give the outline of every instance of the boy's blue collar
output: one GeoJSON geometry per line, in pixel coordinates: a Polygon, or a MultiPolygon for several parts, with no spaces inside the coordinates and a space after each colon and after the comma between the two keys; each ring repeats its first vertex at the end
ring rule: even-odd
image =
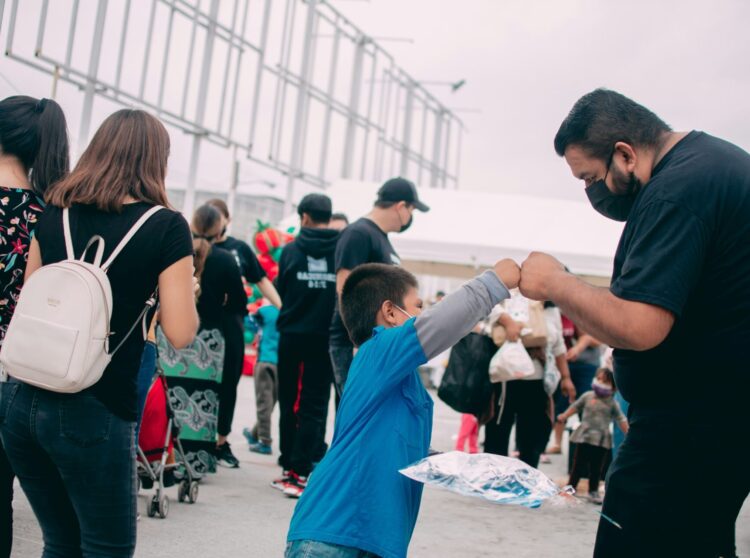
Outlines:
{"type": "MultiPolygon", "coordinates": [[[[398,329],[396,328],[385,328],[385,326],[379,325],[374,328],[372,337],[374,337],[387,329],[398,329]]],[[[402,327],[408,324],[413,324],[417,317],[413,317],[408,320],[401,325],[403,326],[399,326],[397,327],[402,327]]]]}

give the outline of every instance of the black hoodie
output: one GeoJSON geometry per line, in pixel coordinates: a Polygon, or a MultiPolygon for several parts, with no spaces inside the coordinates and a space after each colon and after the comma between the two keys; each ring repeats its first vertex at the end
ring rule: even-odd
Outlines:
{"type": "Polygon", "coordinates": [[[339,235],[338,231],[330,229],[302,228],[298,237],[284,248],[279,263],[279,274],[276,281],[276,286],[283,303],[277,323],[278,332],[285,333],[317,334],[327,336],[334,309],[336,293],[336,280],[334,256],[339,235]]]}

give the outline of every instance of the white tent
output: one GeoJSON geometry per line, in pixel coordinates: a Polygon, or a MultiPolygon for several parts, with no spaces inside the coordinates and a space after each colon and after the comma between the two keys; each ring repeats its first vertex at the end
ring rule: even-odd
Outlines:
{"type": "MultiPolygon", "coordinates": [[[[391,241],[406,265],[417,273],[467,278],[479,268],[490,266],[499,258],[510,257],[522,262],[531,251],[542,251],[555,256],[577,274],[606,280],[611,276],[613,258],[623,226],[603,217],[593,210],[581,192],[581,201],[575,201],[462,190],[451,190],[419,188],[420,198],[432,208],[427,214],[416,212],[413,227],[405,233],[391,235],[391,241]]],[[[333,199],[335,212],[344,212],[352,220],[364,215],[371,209],[379,185],[371,183],[340,181],[324,192],[333,199]]],[[[285,223],[294,224],[297,220],[290,217],[285,223]]]]}

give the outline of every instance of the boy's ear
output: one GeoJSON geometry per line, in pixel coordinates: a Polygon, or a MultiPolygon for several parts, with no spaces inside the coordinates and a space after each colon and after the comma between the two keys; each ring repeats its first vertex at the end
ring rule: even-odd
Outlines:
{"type": "Polygon", "coordinates": [[[397,325],[395,314],[395,309],[391,301],[386,300],[382,304],[380,308],[384,321],[390,325],[394,327],[397,325]]]}

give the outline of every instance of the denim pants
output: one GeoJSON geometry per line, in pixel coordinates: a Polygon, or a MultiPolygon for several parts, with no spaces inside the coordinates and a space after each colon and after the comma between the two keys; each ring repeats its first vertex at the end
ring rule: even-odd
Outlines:
{"type": "Polygon", "coordinates": [[[100,557],[131,557],[134,553],[136,538],[136,493],[134,423],[115,416],[92,393],[60,394],[39,389],[26,384],[12,380],[0,385],[0,433],[7,455],[41,527],[44,541],[43,558],[100,557]]]}
{"type": "Polygon", "coordinates": [[[302,540],[289,542],[286,547],[285,558],[378,558],[378,556],[372,553],[355,548],[308,540],[302,540]]]}
{"type": "Polygon", "coordinates": [[[12,510],[14,474],[7,459],[4,449],[0,442],[0,558],[9,558],[11,553],[12,541],[13,509],[12,510]]]}

